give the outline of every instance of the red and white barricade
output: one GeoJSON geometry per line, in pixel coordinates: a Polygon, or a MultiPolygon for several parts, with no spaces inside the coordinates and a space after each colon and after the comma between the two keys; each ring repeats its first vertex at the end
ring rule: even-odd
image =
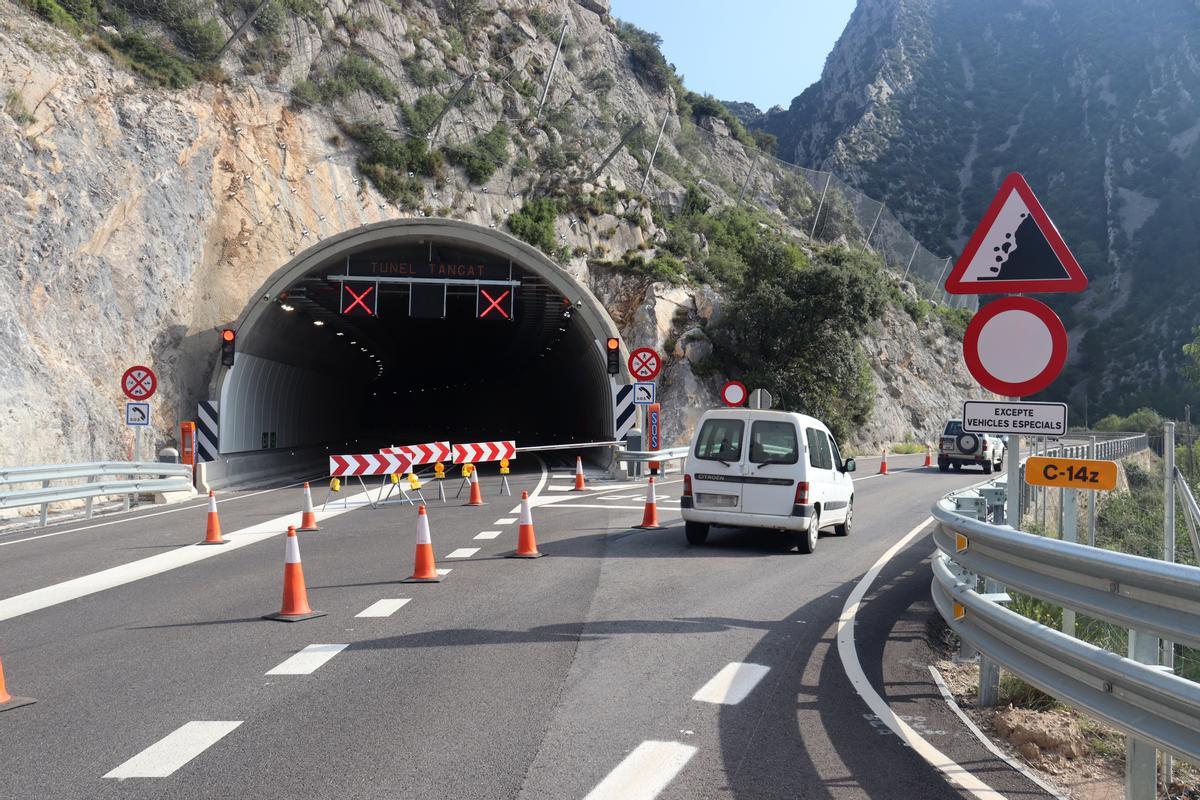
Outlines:
{"type": "MultiPolygon", "coordinates": [[[[357,478],[366,496],[366,502],[375,508],[378,504],[377,499],[372,499],[362,479],[365,476],[378,476],[383,479],[379,489],[379,500],[382,500],[388,476],[401,475],[409,471],[412,465],[411,460],[405,455],[381,453],[369,454],[331,455],[329,459],[330,477],[339,479],[352,477],[357,478]]],[[[349,497],[343,497],[343,505],[350,505],[349,497]]],[[[340,487],[336,490],[331,480],[330,492],[340,491],[340,487]]],[[[329,493],[327,493],[323,508],[329,503],[329,493]]]]}
{"type": "Polygon", "coordinates": [[[453,445],[453,463],[458,464],[497,461],[504,459],[514,459],[516,455],[516,442],[512,440],[453,445]]]}
{"type": "Polygon", "coordinates": [[[413,467],[448,461],[453,457],[453,450],[450,442],[431,442],[431,443],[385,448],[381,450],[381,454],[389,454],[402,455],[408,457],[413,467]]]}

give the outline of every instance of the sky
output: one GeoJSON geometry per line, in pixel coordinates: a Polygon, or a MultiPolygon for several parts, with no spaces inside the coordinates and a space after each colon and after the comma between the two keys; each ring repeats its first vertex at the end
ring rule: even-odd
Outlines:
{"type": "Polygon", "coordinates": [[[750,101],[764,111],[775,104],[787,108],[793,98],[818,79],[825,60],[852,13],[856,0],[612,0],[612,15],[662,36],[664,55],[684,77],[686,86],[693,91],[711,94],[722,100],[750,101]]]}

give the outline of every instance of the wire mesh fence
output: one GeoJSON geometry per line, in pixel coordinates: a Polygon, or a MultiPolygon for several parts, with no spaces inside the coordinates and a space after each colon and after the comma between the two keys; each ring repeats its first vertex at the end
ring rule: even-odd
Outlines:
{"type": "MultiPolygon", "coordinates": [[[[398,0],[358,0],[336,13],[318,0],[60,0],[75,22],[135,69],[167,86],[184,86],[201,77],[226,78],[270,93],[288,92],[290,105],[323,119],[330,130],[344,134],[336,145],[301,152],[281,141],[284,157],[256,179],[269,188],[289,190],[310,175],[317,189],[338,201],[371,202],[362,191],[368,181],[396,213],[447,216],[486,206],[495,225],[537,194],[579,197],[584,186],[621,193],[623,207],[635,209],[644,194],[669,209],[693,185],[721,204],[748,204],[765,210],[794,233],[875,254],[889,270],[911,282],[925,299],[974,308],[975,298],[948,296],[940,289],[950,260],[923,247],[884,203],[865,195],[835,175],[787,163],[741,141],[717,117],[691,116],[668,85],[652,91],[636,85],[635,74],[585,73],[580,54],[609,33],[572,30],[569,14],[536,8],[508,12],[518,24],[502,28],[478,49],[466,43],[467,17],[481,12],[470,3],[425,8],[398,0]],[[356,168],[352,195],[317,172],[324,161],[356,168]],[[436,14],[446,37],[434,55],[421,35],[422,14],[436,14]]],[[[262,118],[245,120],[246,135],[268,135],[279,120],[265,111],[262,118]]],[[[287,214],[286,204],[272,205],[271,213],[287,214]]],[[[297,248],[309,238],[301,225],[297,248]]],[[[556,258],[568,255],[561,247],[551,247],[556,258]]],[[[252,209],[260,221],[269,209],[252,209]]],[[[578,222],[568,202],[568,219],[578,222]]]]}

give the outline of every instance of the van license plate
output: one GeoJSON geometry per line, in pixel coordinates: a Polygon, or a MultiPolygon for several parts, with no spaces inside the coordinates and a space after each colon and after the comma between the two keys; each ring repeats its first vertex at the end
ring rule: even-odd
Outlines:
{"type": "Polygon", "coordinates": [[[707,493],[697,493],[696,498],[698,505],[717,507],[734,507],[738,505],[738,497],[735,495],[731,495],[707,493]]]}

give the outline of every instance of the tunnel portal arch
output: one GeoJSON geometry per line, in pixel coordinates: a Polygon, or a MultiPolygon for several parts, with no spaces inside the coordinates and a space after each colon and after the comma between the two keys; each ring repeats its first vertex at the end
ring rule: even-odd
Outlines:
{"type": "Polygon", "coordinates": [[[208,392],[219,404],[219,452],[224,455],[263,450],[348,447],[347,452],[372,452],[377,446],[435,440],[473,441],[506,438],[529,444],[608,440],[612,434],[611,378],[607,374],[603,341],[620,335],[612,318],[591,291],[541,252],[503,232],[455,219],[393,219],[356,228],[320,241],[274,272],[250,299],[233,326],[237,334],[237,354],[232,368],[217,364],[208,392]],[[413,316],[414,282],[380,278],[377,314],[342,314],[343,285],[362,286],[376,280],[359,273],[359,263],[379,264],[382,257],[390,264],[418,264],[417,273],[428,274],[429,265],[480,264],[490,278],[507,268],[514,299],[511,320],[476,319],[472,310],[478,288],[462,282],[447,286],[441,319],[413,316]],[[358,280],[348,284],[339,275],[352,272],[358,280]]]}

